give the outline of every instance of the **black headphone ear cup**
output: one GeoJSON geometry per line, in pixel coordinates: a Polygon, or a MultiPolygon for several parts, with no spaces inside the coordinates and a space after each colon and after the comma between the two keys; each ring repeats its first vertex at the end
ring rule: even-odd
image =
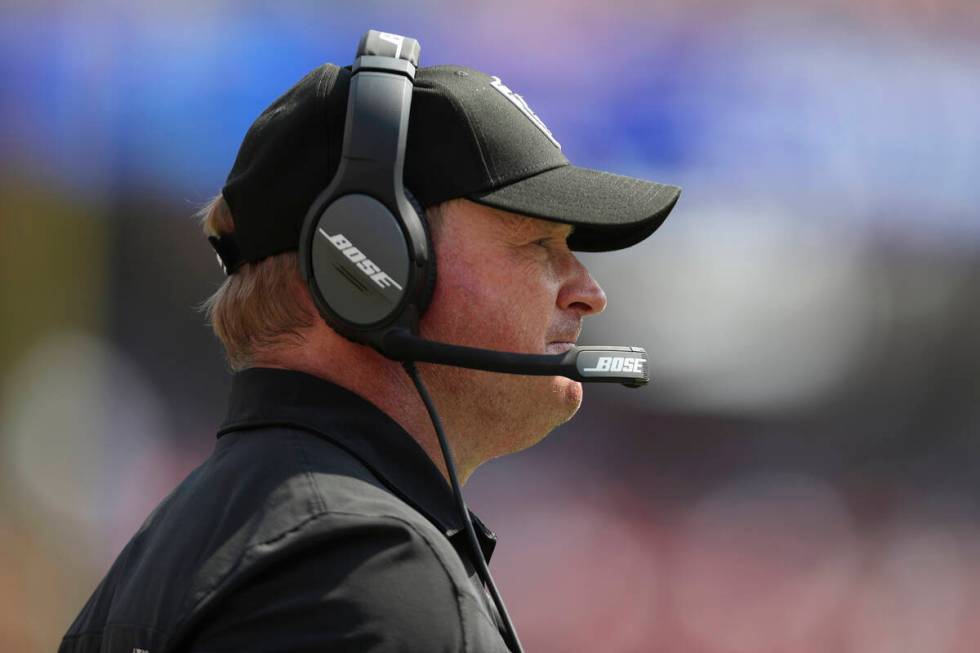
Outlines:
{"type": "Polygon", "coordinates": [[[419,317],[424,314],[433,296],[437,277],[437,258],[433,243],[431,230],[425,213],[420,204],[412,193],[405,188],[405,196],[416,212],[422,224],[426,239],[426,245],[428,256],[427,264],[421,284],[418,302],[419,317]]]}
{"type": "MultiPolygon", "coordinates": [[[[379,329],[401,319],[407,305],[417,306],[425,270],[412,272],[412,247],[405,237],[405,230],[400,219],[378,200],[364,194],[352,193],[335,199],[325,196],[311,206],[301,239],[301,262],[314,302],[329,325],[350,339],[367,344],[373,344],[379,329]]],[[[403,210],[409,210],[402,201],[403,210]]]]}

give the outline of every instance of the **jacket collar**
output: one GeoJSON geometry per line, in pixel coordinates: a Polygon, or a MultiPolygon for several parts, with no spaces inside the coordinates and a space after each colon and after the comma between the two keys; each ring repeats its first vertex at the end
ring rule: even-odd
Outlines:
{"type": "MultiPolygon", "coordinates": [[[[439,527],[459,551],[467,550],[465,533],[450,486],[421,446],[396,422],[376,406],[353,392],[323,379],[298,371],[267,368],[250,368],[234,374],[227,415],[217,434],[218,438],[233,431],[277,425],[295,427],[310,431],[332,442],[360,460],[387,488],[439,527]]],[[[479,543],[487,561],[495,548],[496,536],[471,512],[479,543]]]]}

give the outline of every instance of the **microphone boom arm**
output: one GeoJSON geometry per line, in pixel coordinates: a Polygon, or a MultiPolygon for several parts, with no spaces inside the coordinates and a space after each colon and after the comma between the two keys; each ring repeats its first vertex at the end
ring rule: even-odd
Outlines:
{"type": "Polygon", "coordinates": [[[381,353],[392,360],[433,363],[501,373],[527,375],[560,376],[583,382],[617,382],[629,387],[641,387],[649,381],[646,352],[639,347],[595,346],[576,346],[563,354],[527,354],[495,351],[432,341],[416,336],[406,329],[391,329],[382,339],[381,353]]]}

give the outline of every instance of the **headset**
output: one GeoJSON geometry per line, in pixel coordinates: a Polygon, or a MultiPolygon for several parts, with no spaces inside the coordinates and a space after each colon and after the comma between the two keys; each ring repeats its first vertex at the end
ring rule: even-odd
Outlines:
{"type": "Polygon", "coordinates": [[[645,350],[637,347],[574,347],[564,354],[542,355],[501,352],[425,340],[419,336],[419,320],[427,308],[436,283],[435,253],[423,210],[402,182],[414,78],[421,57],[418,40],[371,29],[361,38],[352,70],[341,159],[335,176],[310,207],[303,223],[298,250],[301,270],[316,306],[329,326],[352,341],[372,347],[386,357],[402,363],[423,399],[440,441],[457,507],[467,532],[474,565],[492,597],[506,629],[510,649],[516,653],[523,650],[512,623],[488,570],[460,489],[451,452],[439,418],[413,363],[424,362],[513,374],[564,376],[578,381],[622,383],[632,388],[649,382],[645,350]]]}

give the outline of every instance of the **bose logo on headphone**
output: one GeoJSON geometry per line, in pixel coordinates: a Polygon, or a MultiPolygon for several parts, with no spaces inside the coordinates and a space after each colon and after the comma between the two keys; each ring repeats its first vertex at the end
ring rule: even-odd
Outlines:
{"type": "Polygon", "coordinates": [[[618,356],[603,356],[598,359],[595,367],[589,368],[584,368],[582,372],[631,372],[642,373],[642,367],[644,362],[643,358],[626,357],[618,356]]]}
{"type": "Polygon", "coordinates": [[[402,287],[376,264],[369,259],[342,234],[330,235],[323,229],[319,227],[318,231],[364,273],[380,287],[384,288],[392,285],[403,291],[402,287]]]}

